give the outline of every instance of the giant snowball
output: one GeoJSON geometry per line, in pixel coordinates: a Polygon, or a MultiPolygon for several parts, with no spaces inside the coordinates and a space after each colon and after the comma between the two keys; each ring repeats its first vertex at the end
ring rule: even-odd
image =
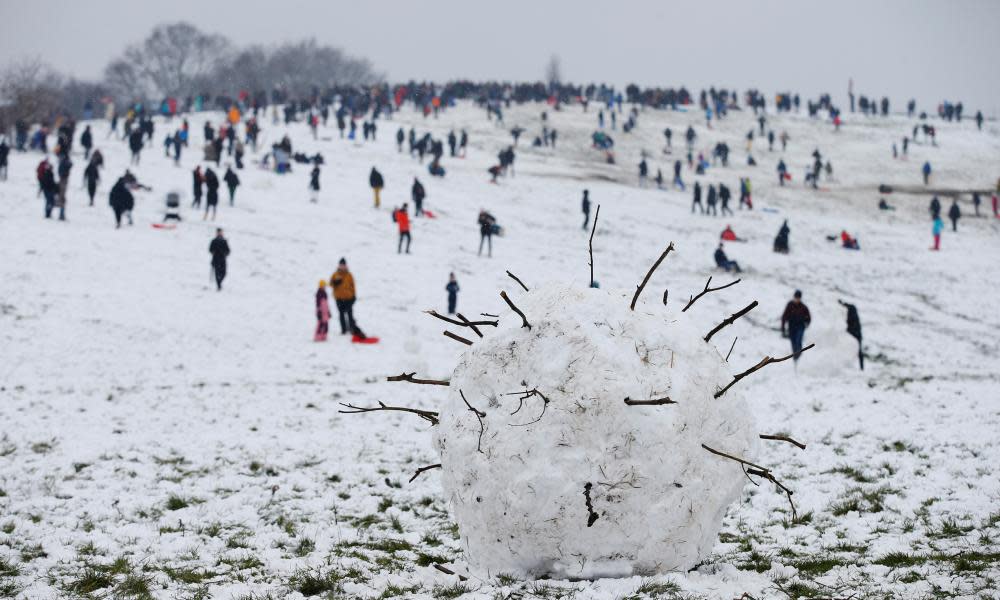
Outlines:
{"type": "Polygon", "coordinates": [[[552,287],[511,296],[533,327],[525,329],[516,313],[504,311],[497,331],[490,328],[459,358],[433,441],[441,456],[443,485],[471,567],[476,573],[577,578],[614,577],[689,569],[707,556],[716,540],[727,507],[737,499],[747,480],[738,464],[705,451],[701,444],[753,461],[757,450],[757,429],[737,385],[717,400],[712,394],[732,379],[732,373],[714,345],[703,341],[705,332],[692,326],[679,306],[640,301],[634,312],[629,309],[631,295],[595,289],[552,287]],[[627,406],[624,399],[643,400],[668,397],[676,404],[627,406]]]}

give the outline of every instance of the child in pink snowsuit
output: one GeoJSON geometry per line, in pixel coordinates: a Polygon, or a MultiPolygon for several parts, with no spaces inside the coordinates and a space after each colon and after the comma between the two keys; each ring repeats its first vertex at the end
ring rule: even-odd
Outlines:
{"type": "Polygon", "coordinates": [[[327,337],[330,312],[326,290],[325,291],[326,284],[325,280],[321,280],[315,296],[316,304],[316,314],[318,322],[314,338],[316,342],[326,341],[327,337]]]}

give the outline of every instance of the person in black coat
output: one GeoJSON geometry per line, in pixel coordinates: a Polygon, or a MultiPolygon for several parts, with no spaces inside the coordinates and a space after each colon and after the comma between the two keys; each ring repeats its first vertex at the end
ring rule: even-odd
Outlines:
{"type": "Polygon", "coordinates": [[[10,147],[5,137],[0,136],[0,181],[6,181],[8,169],[8,156],[10,151],[10,147]]]}
{"type": "Polygon", "coordinates": [[[237,175],[233,172],[231,168],[227,166],[227,170],[223,178],[227,185],[229,191],[230,205],[234,205],[235,194],[236,188],[240,185],[240,181],[237,175]]]}
{"type": "Polygon", "coordinates": [[[88,164],[84,171],[84,179],[89,197],[89,205],[93,207],[97,185],[100,179],[99,166],[93,159],[88,164]]]}
{"type": "Polygon", "coordinates": [[[129,147],[132,153],[131,160],[131,164],[138,165],[140,160],[140,154],[143,147],[143,133],[141,129],[136,129],[129,134],[129,147]]]}
{"type": "Polygon", "coordinates": [[[589,223],[589,219],[591,204],[589,197],[589,190],[584,189],[583,193],[582,204],[582,211],[584,215],[585,219],[582,226],[583,230],[587,229],[589,223]]]}
{"type": "Polygon", "coordinates": [[[203,189],[204,178],[199,165],[193,170],[193,197],[192,208],[200,208],[203,189]]]}
{"type": "Polygon", "coordinates": [[[319,179],[320,173],[319,165],[314,165],[310,175],[309,189],[311,190],[311,202],[315,203],[318,202],[318,197],[320,189],[320,183],[319,179]]]}
{"type": "Polygon", "coordinates": [[[446,286],[448,307],[448,314],[455,314],[457,305],[457,294],[459,290],[459,286],[457,282],[453,271],[449,276],[449,281],[446,286]]]}
{"type": "Polygon", "coordinates": [[[120,228],[122,215],[126,215],[128,218],[129,226],[133,224],[131,212],[134,207],[134,198],[130,190],[133,189],[151,189],[138,183],[135,177],[127,170],[124,175],[120,177],[111,190],[109,197],[109,203],[115,213],[116,225],[116,229],[120,228]]]}
{"type": "Polygon", "coordinates": [[[51,218],[52,211],[56,204],[58,191],[58,187],[52,167],[47,162],[39,180],[41,191],[45,199],[45,219],[51,218]]]}
{"type": "Polygon", "coordinates": [[[847,303],[842,300],[837,301],[847,309],[847,332],[858,341],[859,347],[858,352],[860,370],[864,370],[864,357],[862,349],[862,331],[858,312],[855,305],[847,303]]]}
{"type": "Polygon", "coordinates": [[[696,181],[693,190],[692,214],[693,212],[694,214],[696,205],[700,210],[701,214],[705,214],[705,210],[701,200],[702,194],[702,189],[700,183],[696,181]]]}
{"type": "Polygon", "coordinates": [[[93,145],[93,139],[90,126],[88,124],[81,136],[81,146],[85,149],[85,154],[84,159],[89,159],[91,149],[93,145]]]}
{"type": "Polygon", "coordinates": [[[424,198],[426,197],[426,192],[424,187],[420,181],[416,178],[414,178],[414,182],[411,191],[411,197],[415,207],[415,216],[420,216],[424,214],[422,206],[424,198]]]}
{"type": "Polygon", "coordinates": [[[953,231],[957,231],[957,222],[961,216],[961,212],[959,207],[957,203],[957,198],[954,198],[948,214],[948,215],[953,225],[953,231]]]}
{"type": "Polygon", "coordinates": [[[226,275],[227,262],[227,258],[230,253],[230,249],[227,241],[223,235],[223,229],[217,228],[215,237],[210,244],[209,251],[212,256],[211,264],[217,286],[217,291],[221,291],[221,285],[226,275]]]}
{"type": "Polygon", "coordinates": [[[210,168],[206,168],[204,179],[206,187],[206,210],[202,220],[206,220],[210,210],[212,213],[212,219],[215,219],[218,201],[218,190],[220,183],[214,171],[210,168]]]}
{"type": "Polygon", "coordinates": [[[370,173],[369,180],[370,185],[374,193],[374,205],[376,209],[380,207],[380,193],[384,185],[384,179],[381,173],[374,167],[373,167],[370,173]]]}

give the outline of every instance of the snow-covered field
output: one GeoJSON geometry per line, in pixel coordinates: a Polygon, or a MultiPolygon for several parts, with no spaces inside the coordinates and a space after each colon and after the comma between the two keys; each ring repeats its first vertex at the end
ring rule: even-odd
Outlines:
{"type": "MultiPolygon", "coordinates": [[[[380,124],[378,142],[346,143],[330,127],[314,142],[304,124],[287,128],[297,150],[325,155],[320,203],[309,203],[307,168],[282,177],[248,164],[233,208],[223,200],[214,224],[187,208],[177,230],[157,230],[167,190],[180,189],[190,203],[191,173],[201,153],[189,148],[179,169],[162,155],[163,121],[135,174],[154,191],[138,193],[134,226],[115,231],[106,193],[129,163],[124,141],[104,139],[107,123],[93,123],[106,162],[96,207],[87,207],[77,152],[66,223],[45,220],[33,175],[39,154],[12,155],[9,179],[0,188],[0,595],[15,597],[295,598],[318,595],[355,598],[529,598],[1000,597],[1000,311],[1000,219],[974,217],[966,195],[958,233],[945,232],[940,253],[931,252],[926,196],[893,194],[894,213],[876,210],[878,183],[919,186],[922,161],[932,161],[934,186],[991,189],[1000,175],[1000,130],[994,122],[978,133],[973,123],[938,124],[938,146],[911,144],[909,160],[893,160],[890,148],[913,128],[907,119],[849,117],[841,131],[799,115],[769,115],[769,126],[792,137],[784,155],[756,140],[757,167],[746,167],[744,135],[757,122],[739,112],[707,131],[698,113],[644,111],[633,134],[614,133],[618,165],[606,165],[589,144],[597,114],[572,107],[548,115],[559,136],[557,149],[530,149],[544,106],[512,107],[502,129],[467,104],[432,119],[406,109],[380,124]],[[524,581],[510,576],[466,577],[462,543],[433,469],[408,484],[416,468],[438,462],[427,421],[403,413],[339,414],[340,402],[369,406],[381,402],[436,410],[448,395],[442,388],[384,381],[401,372],[447,380],[464,346],[441,335],[444,324],[421,311],[444,309],[448,272],[459,278],[459,311],[513,317],[498,293],[521,294],[508,269],[530,286],[556,282],[585,288],[590,278],[579,196],[585,187],[602,210],[594,244],[595,276],[602,288],[631,292],[670,240],[677,249],[657,270],[642,298],[653,310],[667,288],[671,304],[731,277],[715,270],[711,254],[726,223],[748,242],[727,244],[727,252],[745,268],[740,285],[704,297],[691,309],[693,321],[706,331],[753,299],[761,305],[712,340],[724,354],[738,335],[730,361],[734,373],[789,350],[777,329],[784,304],[798,287],[813,315],[805,340],[816,344],[795,369],[791,361],[767,367],[740,383],[763,433],[785,433],[808,447],[763,441],[759,460],[795,492],[796,520],[783,494],[766,482],[748,486],[730,509],[710,559],[688,573],[589,581],[524,581]],[[690,193],[637,188],[636,165],[643,149],[669,180],[688,123],[697,128],[699,151],[725,139],[733,149],[730,168],[709,168],[702,184],[725,182],[734,192],[732,218],[691,215],[690,193]],[[357,282],[359,324],[379,345],[357,345],[336,334],[327,343],[313,343],[315,284],[328,276],[345,256],[357,282]],[[469,130],[468,158],[444,160],[447,178],[433,178],[392,139],[399,124],[443,138],[451,128],[469,130]],[[398,255],[390,208],[407,200],[414,174],[424,182],[435,219],[414,219],[412,255],[398,255]],[[516,123],[525,127],[513,176],[490,186],[486,172],[516,123]],[[233,252],[222,293],[209,282],[209,244],[216,225],[224,227],[233,252]],[[506,229],[490,258],[478,257],[477,213],[486,207],[506,229]],[[839,298],[857,305],[864,328],[867,369],[861,373],[839,298]],[[800,183],[815,147],[833,162],[834,177],[815,192],[800,183]],[[387,178],[381,210],[373,209],[367,174],[375,164],[387,178]],[[791,255],[772,253],[772,239],[785,218],[791,227],[791,255]],[[752,177],[754,211],[736,210],[740,176],[752,177]],[[846,229],[860,239],[861,252],[847,251],[825,238],[846,229]],[[783,155],[795,178],[779,189],[774,166],[783,155]],[[674,128],[674,155],[662,154],[664,126],[674,128]]],[[[287,131],[265,119],[264,144],[275,142],[287,131]]],[[[202,119],[221,120],[221,113],[191,118],[192,139],[200,144],[202,119]]]]}

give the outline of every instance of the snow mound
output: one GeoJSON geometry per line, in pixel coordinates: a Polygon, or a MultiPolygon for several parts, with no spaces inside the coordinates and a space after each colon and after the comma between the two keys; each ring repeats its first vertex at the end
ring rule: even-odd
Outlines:
{"type": "Polygon", "coordinates": [[[753,461],[759,444],[754,420],[737,386],[717,400],[712,394],[733,378],[726,361],[678,309],[640,302],[635,312],[629,310],[630,293],[547,287],[511,298],[532,325],[528,330],[513,311],[502,316],[498,330],[488,332],[462,355],[451,379],[448,400],[442,408],[434,442],[442,458],[442,482],[472,568],[479,573],[578,578],[618,577],[688,569],[707,557],[718,535],[726,508],[737,499],[747,480],[737,463],[707,452],[701,444],[753,461]],[[657,399],[668,397],[676,404],[629,405],[624,401],[657,399]]]}

